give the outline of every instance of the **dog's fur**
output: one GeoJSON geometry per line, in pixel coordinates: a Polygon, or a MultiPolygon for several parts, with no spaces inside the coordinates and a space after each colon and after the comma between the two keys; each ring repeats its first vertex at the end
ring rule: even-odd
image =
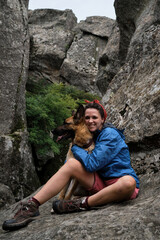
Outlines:
{"type": "MultiPolygon", "coordinates": [[[[58,127],[52,131],[53,135],[57,135],[58,136],[57,141],[58,141],[62,139],[66,139],[71,138],[72,141],[69,148],[66,159],[67,160],[70,158],[74,158],[73,154],[71,150],[72,145],[75,144],[81,147],[90,152],[94,149],[94,144],[92,135],[85,124],[84,117],[84,109],[83,105],[80,105],[76,113],[74,114],[70,117],[65,120],[63,125],[58,127]]],[[[67,185],[60,193],[59,195],[59,199],[66,199],[64,200],[71,199],[71,198],[78,187],[78,182],[76,179],[72,179],[67,185]]]]}

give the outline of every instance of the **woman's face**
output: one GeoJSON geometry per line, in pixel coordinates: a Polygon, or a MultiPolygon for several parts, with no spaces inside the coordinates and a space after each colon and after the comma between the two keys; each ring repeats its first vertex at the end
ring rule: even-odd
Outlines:
{"type": "Polygon", "coordinates": [[[97,130],[101,130],[103,126],[104,120],[104,118],[102,118],[98,110],[94,108],[88,108],[87,110],[86,108],[85,115],[85,122],[90,132],[93,132],[97,130]]]}

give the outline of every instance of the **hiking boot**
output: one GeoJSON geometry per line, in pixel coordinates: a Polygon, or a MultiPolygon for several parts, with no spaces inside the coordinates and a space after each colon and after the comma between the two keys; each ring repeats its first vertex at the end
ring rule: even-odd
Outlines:
{"type": "Polygon", "coordinates": [[[12,219],[4,221],[3,226],[2,224],[2,229],[5,230],[15,230],[24,227],[30,222],[34,220],[39,215],[38,205],[34,202],[29,200],[28,202],[22,202],[18,205],[19,209],[16,213],[14,217],[12,219]]]}
{"type": "Polygon", "coordinates": [[[89,197],[85,197],[81,198],[73,200],[58,200],[54,201],[52,206],[55,213],[61,214],[64,213],[78,212],[80,211],[89,210],[89,207],[87,202],[88,198],[89,197]]]}

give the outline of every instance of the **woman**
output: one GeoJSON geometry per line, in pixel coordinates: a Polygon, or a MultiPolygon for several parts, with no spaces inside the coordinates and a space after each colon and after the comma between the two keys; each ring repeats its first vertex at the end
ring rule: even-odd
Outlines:
{"type": "Polygon", "coordinates": [[[125,142],[123,133],[110,124],[104,124],[107,114],[104,108],[97,99],[92,102],[87,104],[85,108],[85,122],[89,130],[94,134],[95,140],[95,148],[91,154],[79,147],[75,145],[71,148],[75,158],[69,159],[35,196],[30,199],[27,203],[22,203],[22,207],[16,214],[13,219],[8,220],[4,222],[2,228],[5,230],[14,230],[25,226],[37,216],[39,215],[38,207],[51,198],[59,193],[67,183],[71,177],[76,178],[82,186],[84,186],[89,192],[89,196],[74,200],[58,200],[53,202],[53,208],[56,213],[65,213],[84,210],[88,210],[96,206],[98,206],[113,202],[118,202],[135,198],[138,196],[139,186],[139,181],[130,163],[130,159],[128,147],[125,142]]]}

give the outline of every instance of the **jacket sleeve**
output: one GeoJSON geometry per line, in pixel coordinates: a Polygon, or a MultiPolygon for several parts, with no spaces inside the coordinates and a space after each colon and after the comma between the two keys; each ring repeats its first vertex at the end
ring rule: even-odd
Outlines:
{"type": "Polygon", "coordinates": [[[92,172],[98,171],[112,161],[112,160],[119,152],[124,146],[124,142],[116,130],[109,128],[105,128],[98,138],[94,149],[91,154],[87,154],[89,153],[75,144],[72,148],[72,150],[74,157],[82,163],[87,171],[92,172]]]}

